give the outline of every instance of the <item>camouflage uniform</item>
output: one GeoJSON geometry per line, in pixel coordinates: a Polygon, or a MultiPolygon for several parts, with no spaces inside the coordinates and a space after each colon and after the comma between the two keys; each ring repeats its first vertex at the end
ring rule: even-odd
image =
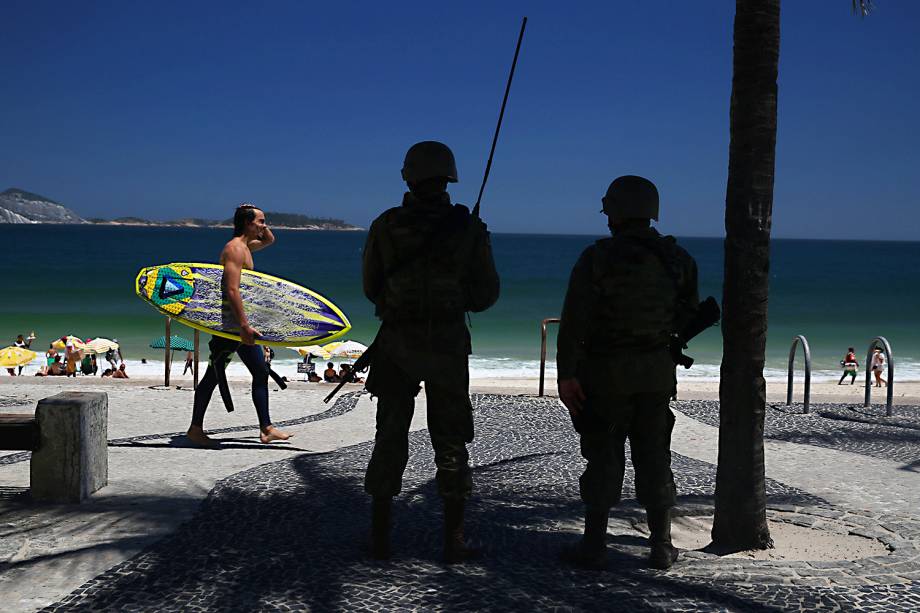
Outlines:
{"type": "Polygon", "coordinates": [[[581,498],[589,508],[606,509],[620,501],[625,466],[624,443],[629,437],[636,478],[636,492],[639,502],[648,509],[671,508],[675,503],[675,488],[670,467],[670,437],[675,418],[667,405],[675,389],[675,365],[668,350],[670,338],[693,315],[698,305],[697,270],[693,258],[670,237],[664,237],[652,228],[628,228],[595,243],[583,252],[572,272],[565,300],[557,345],[558,379],[577,378],[587,398],[582,413],[572,420],[581,437],[581,451],[588,464],[580,480],[581,498]]]}
{"type": "Polygon", "coordinates": [[[425,381],[429,431],[434,449],[439,493],[446,499],[464,500],[470,495],[472,484],[466,445],[474,439],[472,409],[469,397],[468,356],[471,352],[471,342],[464,315],[465,311],[481,312],[498,299],[499,281],[492,255],[489,234],[484,224],[461,205],[452,205],[446,191],[423,199],[407,191],[401,206],[387,210],[373,222],[366,242],[363,259],[364,294],[375,304],[377,316],[383,321],[366,387],[378,400],[375,445],[365,478],[365,490],[376,498],[393,497],[399,492],[408,457],[408,433],[420,382],[425,381]]]}

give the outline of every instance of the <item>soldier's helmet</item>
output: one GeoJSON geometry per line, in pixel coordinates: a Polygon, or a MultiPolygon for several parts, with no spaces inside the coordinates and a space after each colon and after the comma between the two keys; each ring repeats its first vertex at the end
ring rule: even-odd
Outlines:
{"type": "Polygon", "coordinates": [[[627,175],[616,178],[609,186],[605,195],[602,199],[603,207],[601,211],[609,216],[620,219],[637,218],[659,220],[659,195],[657,189],[653,183],[647,179],[633,175],[627,175]]]}
{"type": "Polygon", "coordinates": [[[415,183],[432,178],[445,178],[449,182],[458,182],[458,177],[455,160],[452,152],[445,144],[435,141],[422,141],[411,146],[406,154],[401,174],[404,181],[415,183]]]}

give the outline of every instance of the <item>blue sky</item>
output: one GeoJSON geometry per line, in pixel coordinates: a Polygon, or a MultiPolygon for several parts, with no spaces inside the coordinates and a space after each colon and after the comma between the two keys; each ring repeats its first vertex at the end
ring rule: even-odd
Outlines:
{"type": "MultiPolygon", "coordinates": [[[[402,3],[58,2],[6,0],[2,6],[0,129],[0,189],[14,185],[59,200],[84,216],[227,217],[237,202],[251,199],[267,209],[343,218],[364,227],[382,210],[399,202],[403,188],[398,171],[406,148],[417,140],[434,139],[449,143],[457,156],[461,182],[451,189],[456,201],[471,202],[477,195],[521,16],[530,17],[482,214],[493,230],[509,232],[603,233],[598,201],[610,180],[621,174],[640,174],[655,180],[662,194],[662,230],[679,235],[722,236],[727,168],[733,2],[527,2],[402,3]]],[[[916,239],[920,225],[920,112],[920,2],[876,0],[876,13],[863,20],[851,13],[849,0],[783,3],[774,235],[779,237],[916,239]]]]}

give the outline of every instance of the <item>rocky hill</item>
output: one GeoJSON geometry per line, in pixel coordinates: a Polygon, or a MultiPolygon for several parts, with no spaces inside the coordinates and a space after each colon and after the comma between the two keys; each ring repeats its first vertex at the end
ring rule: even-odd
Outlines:
{"type": "Polygon", "coordinates": [[[18,224],[31,223],[87,223],[81,217],[71,210],[48,198],[16,188],[10,188],[0,193],[0,223],[14,223],[18,224]]]}

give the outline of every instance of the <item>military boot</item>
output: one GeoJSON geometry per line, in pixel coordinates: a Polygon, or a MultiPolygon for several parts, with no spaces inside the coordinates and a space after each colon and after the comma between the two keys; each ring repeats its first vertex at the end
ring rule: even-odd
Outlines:
{"type": "Polygon", "coordinates": [[[389,497],[373,497],[372,502],[371,543],[371,555],[374,559],[381,560],[385,560],[391,558],[390,543],[391,515],[391,505],[392,499],[389,497]]]}
{"type": "Polygon", "coordinates": [[[460,563],[477,558],[481,555],[481,550],[469,546],[465,541],[463,529],[465,500],[444,499],[444,561],[449,564],[460,563]]]}
{"type": "Polygon", "coordinates": [[[671,567],[678,557],[678,550],[672,545],[670,529],[670,508],[662,508],[660,509],[647,509],[647,521],[650,532],[649,542],[650,548],[649,565],[656,569],[665,570],[671,567]]]}
{"type": "Polygon", "coordinates": [[[607,565],[606,538],[609,513],[609,508],[591,507],[586,507],[584,535],[579,541],[563,550],[562,558],[580,568],[590,570],[604,570],[607,565]]]}

